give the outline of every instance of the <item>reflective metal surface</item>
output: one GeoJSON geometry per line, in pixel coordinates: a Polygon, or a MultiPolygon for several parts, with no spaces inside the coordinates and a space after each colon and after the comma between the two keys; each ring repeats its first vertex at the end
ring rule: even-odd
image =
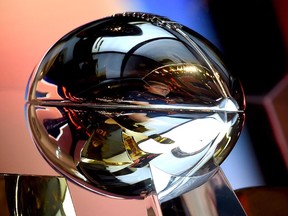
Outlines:
{"type": "Polygon", "coordinates": [[[230,74],[217,51],[210,43],[191,29],[156,15],[139,13],[124,13],[105,18],[83,25],[64,36],[48,51],[34,71],[27,86],[26,105],[27,122],[36,145],[43,156],[57,171],[72,181],[94,192],[108,196],[122,198],[141,198],[155,192],[160,202],[165,202],[205,183],[217,171],[218,167],[230,152],[237,141],[244,123],[245,98],[240,82],[230,74]]]}
{"type": "Polygon", "coordinates": [[[246,216],[246,214],[230,184],[226,178],[221,168],[207,181],[207,182],[200,186],[195,189],[183,194],[177,198],[163,203],[161,207],[162,207],[163,215],[172,215],[195,216],[233,216],[246,216]]]}
{"type": "Polygon", "coordinates": [[[1,216],[35,215],[48,216],[54,215],[61,216],[71,216],[76,215],[70,195],[66,180],[66,179],[62,177],[48,176],[42,176],[10,174],[0,174],[0,208],[1,216]]]}

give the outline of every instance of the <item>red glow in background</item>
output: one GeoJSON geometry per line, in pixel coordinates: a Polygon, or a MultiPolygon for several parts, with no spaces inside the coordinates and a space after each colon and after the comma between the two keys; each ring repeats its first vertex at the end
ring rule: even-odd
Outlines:
{"type": "MultiPolygon", "coordinates": [[[[15,0],[11,1],[5,0],[0,1],[0,66],[0,96],[1,100],[0,113],[0,135],[1,139],[0,148],[0,173],[7,173],[28,174],[45,175],[59,175],[46,162],[39,153],[32,141],[25,122],[24,109],[25,100],[24,99],[26,86],[30,75],[33,69],[48,49],[61,37],[68,32],[77,27],[93,20],[128,10],[133,10],[132,5],[126,4],[126,1],[101,1],[101,5],[98,1],[58,1],[54,0],[48,1],[39,1],[33,0],[25,1],[15,0]]],[[[133,201],[129,202],[121,200],[114,200],[100,196],[69,183],[69,187],[77,215],[93,216],[98,215],[124,215],[126,216],[145,215],[145,209],[142,202],[133,201]]]]}

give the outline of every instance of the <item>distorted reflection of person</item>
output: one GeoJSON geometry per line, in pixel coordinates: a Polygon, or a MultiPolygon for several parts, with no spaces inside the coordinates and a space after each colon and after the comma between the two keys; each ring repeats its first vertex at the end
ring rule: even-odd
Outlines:
{"type": "Polygon", "coordinates": [[[170,93],[170,89],[168,85],[167,85],[162,82],[154,81],[150,81],[149,80],[148,85],[143,86],[147,89],[147,91],[154,94],[161,95],[165,97],[170,93]]]}
{"type": "Polygon", "coordinates": [[[148,80],[150,81],[144,81],[143,87],[143,91],[139,90],[133,90],[129,91],[125,97],[125,100],[129,100],[134,104],[142,105],[157,104],[171,104],[175,103],[174,100],[169,97],[169,93],[171,92],[171,87],[163,82],[156,80],[158,81],[152,80],[148,80]]]}

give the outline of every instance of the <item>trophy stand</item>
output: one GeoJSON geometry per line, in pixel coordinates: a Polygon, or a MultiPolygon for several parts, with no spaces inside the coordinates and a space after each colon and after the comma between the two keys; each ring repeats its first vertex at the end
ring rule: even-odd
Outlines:
{"type": "Polygon", "coordinates": [[[176,198],[161,204],[161,214],[157,213],[158,208],[155,215],[170,215],[193,216],[232,216],[230,215],[239,216],[246,216],[245,210],[243,208],[232,188],[230,184],[226,178],[221,168],[207,181],[207,182],[200,186],[176,198]],[[175,199],[177,200],[175,205],[175,199]]]}

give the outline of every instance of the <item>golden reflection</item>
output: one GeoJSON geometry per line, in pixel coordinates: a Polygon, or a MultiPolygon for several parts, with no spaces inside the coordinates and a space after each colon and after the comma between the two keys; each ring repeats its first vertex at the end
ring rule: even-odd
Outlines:
{"type": "Polygon", "coordinates": [[[0,196],[1,216],[22,215],[39,215],[46,216],[55,215],[64,216],[68,215],[74,216],[76,215],[74,207],[72,202],[67,184],[66,179],[62,177],[50,176],[22,175],[14,174],[0,174],[0,196]]]}

